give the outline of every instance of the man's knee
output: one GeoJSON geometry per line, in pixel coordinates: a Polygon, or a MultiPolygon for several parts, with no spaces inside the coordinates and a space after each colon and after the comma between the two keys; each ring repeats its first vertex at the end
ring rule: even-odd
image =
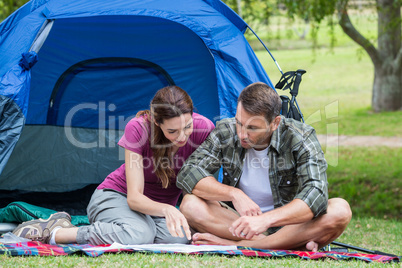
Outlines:
{"type": "Polygon", "coordinates": [[[208,212],[208,207],[205,201],[202,199],[192,194],[186,194],[183,198],[183,199],[180,206],[180,210],[190,223],[191,222],[202,222],[207,218],[208,218],[209,213],[208,212]]]}
{"type": "Polygon", "coordinates": [[[346,227],[349,223],[352,217],[352,212],[350,207],[347,201],[341,198],[334,198],[329,200],[328,211],[328,215],[330,219],[329,223],[332,227],[345,229],[346,227]]]}

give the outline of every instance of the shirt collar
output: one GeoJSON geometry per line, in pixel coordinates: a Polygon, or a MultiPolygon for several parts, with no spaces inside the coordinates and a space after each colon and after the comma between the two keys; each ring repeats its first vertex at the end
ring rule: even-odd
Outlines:
{"type": "Polygon", "coordinates": [[[278,127],[272,134],[271,138],[270,147],[274,148],[279,154],[280,142],[281,141],[280,138],[281,128],[284,117],[282,116],[281,115],[281,120],[278,127]]]}

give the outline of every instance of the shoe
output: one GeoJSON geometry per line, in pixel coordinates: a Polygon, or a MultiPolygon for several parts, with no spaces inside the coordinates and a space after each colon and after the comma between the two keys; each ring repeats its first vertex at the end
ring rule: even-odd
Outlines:
{"type": "Polygon", "coordinates": [[[71,217],[68,213],[64,212],[58,212],[53,214],[47,219],[40,219],[28,221],[21,224],[17,226],[17,227],[13,232],[14,235],[21,237],[48,244],[50,240],[52,231],[57,227],[66,228],[71,228],[76,226],[71,224],[71,217]]]}

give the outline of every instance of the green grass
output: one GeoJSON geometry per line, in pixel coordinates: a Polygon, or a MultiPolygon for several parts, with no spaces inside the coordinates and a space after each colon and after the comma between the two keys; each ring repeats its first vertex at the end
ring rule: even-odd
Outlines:
{"type": "Polygon", "coordinates": [[[350,203],[354,215],[361,217],[368,217],[375,216],[381,218],[391,218],[402,219],[402,201],[401,195],[402,185],[402,165],[400,164],[402,159],[402,148],[372,147],[363,148],[359,147],[348,148],[344,147],[335,148],[327,147],[327,150],[337,150],[338,156],[338,166],[333,166],[329,165],[327,172],[329,187],[329,197],[342,197],[350,203]]]}
{"type": "MultiPolygon", "coordinates": [[[[119,254],[105,254],[95,258],[82,255],[74,255],[58,257],[11,257],[3,255],[0,256],[1,267],[114,267],[313,267],[368,267],[384,267],[384,264],[376,263],[367,264],[362,261],[336,261],[327,259],[325,260],[304,260],[297,258],[282,258],[276,259],[254,258],[238,256],[229,257],[229,256],[205,255],[199,256],[185,255],[127,253],[121,253],[119,254]]],[[[400,231],[402,227],[402,223],[392,220],[384,220],[372,218],[354,218],[342,236],[337,241],[356,246],[372,250],[377,250],[398,255],[402,255],[402,242],[400,231]]],[[[400,267],[400,264],[392,263],[385,267],[400,267]]]]}

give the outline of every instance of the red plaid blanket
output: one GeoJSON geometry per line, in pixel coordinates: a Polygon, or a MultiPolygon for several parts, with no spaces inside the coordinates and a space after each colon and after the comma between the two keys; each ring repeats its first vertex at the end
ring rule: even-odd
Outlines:
{"type": "MultiPolygon", "coordinates": [[[[107,252],[136,252],[159,253],[178,253],[168,250],[144,250],[122,249],[106,249],[109,245],[97,246],[95,250],[87,251],[85,250],[96,247],[89,244],[81,245],[76,244],[62,245],[53,245],[43,244],[39,242],[29,241],[31,242],[11,243],[0,243],[0,254],[4,254],[12,256],[25,256],[29,255],[50,256],[54,256],[74,254],[80,253],[95,257],[99,256],[107,252]]],[[[319,259],[328,258],[336,260],[345,260],[356,259],[368,262],[390,262],[394,261],[399,262],[399,258],[395,257],[380,255],[353,253],[343,253],[330,251],[320,252],[315,252],[284,250],[266,250],[242,247],[237,247],[237,250],[225,250],[201,252],[194,252],[188,254],[196,254],[200,255],[205,254],[234,255],[269,258],[274,257],[298,257],[304,259],[319,259]]]]}

